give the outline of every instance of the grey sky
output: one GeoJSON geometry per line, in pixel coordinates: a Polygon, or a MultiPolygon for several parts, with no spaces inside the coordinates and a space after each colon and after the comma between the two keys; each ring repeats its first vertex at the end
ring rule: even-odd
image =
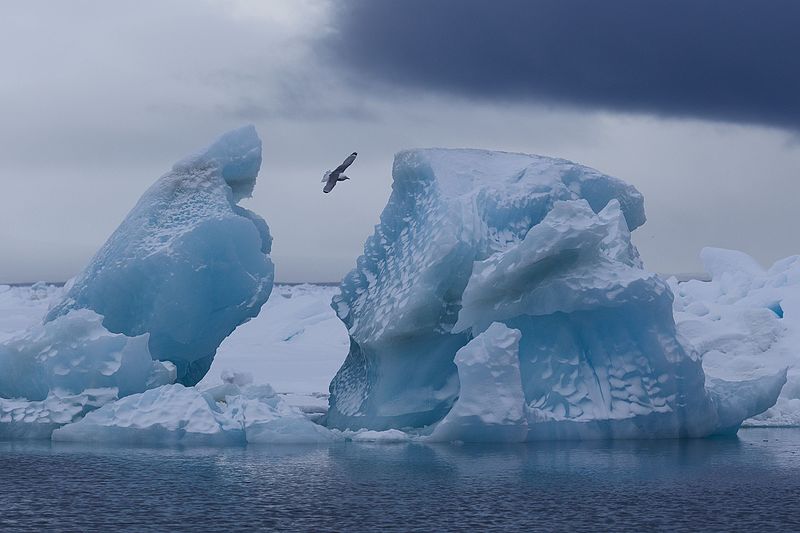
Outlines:
{"type": "MultiPolygon", "coordinates": [[[[413,64],[397,68],[342,55],[343,46],[362,37],[342,35],[341,12],[323,0],[239,1],[140,1],[0,2],[0,205],[0,281],[59,280],[75,274],[119,223],[144,190],[177,160],[227,130],[245,123],[255,123],[264,142],[264,163],[254,198],[245,204],[266,218],[275,237],[273,256],[279,281],[338,280],[354,264],[390,193],[392,153],[404,148],[429,146],[480,147],[565,157],[631,181],[645,194],[648,223],[634,235],[649,269],[660,271],[698,270],[697,254],[703,245],[733,247],[751,253],[764,264],[800,251],[800,239],[789,222],[800,192],[800,142],[789,124],[773,119],[775,102],[746,101],[748,115],[710,114],[688,107],[675,114],[659,106],[609,105],[587,98],[575,102],[533,95],[515,98],[412,77],[413,64]],[[354,150],[360,153],[347,182],[328,195],[321,194],[321,174],[354,150]]],[[[785,51],[785,61],[797,61],[793,50],[785,51]]]]}

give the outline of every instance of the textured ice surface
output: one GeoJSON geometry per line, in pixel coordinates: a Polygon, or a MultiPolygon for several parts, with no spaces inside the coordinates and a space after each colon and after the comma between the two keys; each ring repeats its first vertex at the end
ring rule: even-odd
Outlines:
{"type": "Polygon", "coordinates": [[[519,244],[474,264],[472,274],[462,297],[462,306],[454,331],[458,332],[470,328],[480,332],[494,320],[509,319],[522,315],[546,316],[558,313],[571,313],[607,307],[615,307],[637,296],[637,291],[661,294],[665,289],[664,285],[655,275],[643,271],[637,255],[631,247],[628,231],[616,200],[612,200],[597,216],[584,200],[555,202],[547,216],[529,231],[519,244]]]}
{"type": "Polygon", "coordinates": [[[521,442],[527,437],[527,425],[525,413],[525,401],[519,369],[519,350],[520,332],[496,322],[458,351],[455,356],[460,384],[459,397],[452,408],[431,434],[430,439],[442,441],[462,441],[521,442]]]}
{"type": "Polygon", "coordinates": [[[46,315],[49,322],[75,309],[91,309],[104,317],[103,325],[112,332],[133,336],[149,333],[149,350],[155,360],[170,361],[176,365],[178,381],[184,384],[195,384],[204,376],[211,364],[217,347],[238,325],[255,316],[270,294],[274,269],[269,257],[272,240],[266,222],[255,214],[237,205],[238,200],[251,194],[261,163],[261,142],[252,125],[225,134],[205,150],[178,163],[150,188],[72,284],[63,299],[46,315]]]}
{"type": "Polygon", "coordinates": [[[567,161],[534,156],[470,150],[422,150],[399,153],[395,160],[393,193],[355,268],[344,280],[332,305],[350,332],[350,352],[331,384],[328,424],[339,428],[382,429],[430,426],[447,417],[460,395],[459,374],[453,359],[458,351],[495,321],[520,331],[519,362],[529,439],[701,436],[737,428],[734,413],[750,417],[777,397],[783,377],[746,385],[759,393],[731,406],[733,384],[707,391],[699,358],[679,343],[672,315],[672,295],[666,283],[644,270],[629,233],[645,221],[642,196],[629,184],[567,161]]]}
{"type": "MultiPolygon", "coordinates": [[[[272,383],[284,403],[298,408],[309,420],[318,421],[324,417],[328,403],[327,386],[347,352],[347,332],[330,307],[330,299],[338,289],[334,287],[305,285],[293,286],[277,285],[257,317],[236,329],[220,346],[211,369],[199,385],[201,390],[212,389],[222,380],[243,387],[251,383],[272,383]]],[[[12,400],[0,401],[1,419],[9,421],[13,410],[15,421],[26,420],[36,423],[15,424],[11,435],[12,425],[3,426],[1,438],[48,437],[55,427],[77,420],[89,411],[118,398],[116,389],[98,389],[81,395],[51,396],[45,401],[12,400]]],[[[39,287],[12,287],[0,290],[0,341],[20,334],[20,330],[39,325],[50,304],[61,299],[64,290],[57,287],[40,285],[39,287]]],[[[271,427],[265,425],[262,439],[289,441],[300,438],[288,432],[294,427],[305,433],[319,431],[319,427],[293,422],[285,424],[276,422],[271,427]]],[[[249,437],[256,439],[254,430],[249,437]]],[[[145,361],[152,362],[147,354],[145,361]]]]}
{"type": "Polygon", "coordinates": [[[770,269],[764,269],[753,259],[742,252],[706,247],[700,254],[706,271],[713,277],[709,283],[693,280],[682,283],[670,279],[675,297],[674,308],[678,331],[702,357],[704,369],[709,376],[737,381],[775,375],[788,367],[788,380],[776,405],[757,417],[747,421],[745,425],[800,425],[800,256],[794,256],[778,261],[770,269]]]}
{"type": "Polygon", "coordinates": [[[31,439],[50,439],[53,431],[57,428],[80,419],[87,413],[117,399],[117,389],[88,389],[78,394],[65,394],[60,391],[51,392],[46,399],[39,401],[32,401],[20,398],[0,398],[0,440],[31,439]]]}
{"type": "Polygon", "coordinates": [[[0,344],[0,436],[15,437],[49,437],[49,432],[60,425],[75,420],[86,412],[118,397],[139,392],[174,381],[174,365],[153,361],[147,347],[147,334],[133,337],[108,332],[102,325],[102,317],[89,310],[74,310],[45,324],[38,324],[0,344]]]}
{"type": "Polygon", "coordinates": [[[322,443],[340,438],[327,429],[312,422],[299,411],[286,403],[267,385],[247,385],[240,387],[230,382],[204,391],[178,384],[164,386],[124,398],[92,412],[77,422],[65,426],[53,432],[53,440],[64,441],[136,444],[226,445],[322,443]]]}

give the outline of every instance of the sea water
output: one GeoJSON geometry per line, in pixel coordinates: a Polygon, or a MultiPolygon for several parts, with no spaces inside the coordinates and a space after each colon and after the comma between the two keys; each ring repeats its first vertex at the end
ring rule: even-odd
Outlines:
{"type": "Polygon", "coordinates": [[[216,449],[122,448],[0,442],[0,531],[245,531],[262,530],[337,531],[800,531],[800,429],[745,429],[735,438],[684,440],[541,443],[500,446],[341,443],[322,447],[278,446],[216,449]]]}

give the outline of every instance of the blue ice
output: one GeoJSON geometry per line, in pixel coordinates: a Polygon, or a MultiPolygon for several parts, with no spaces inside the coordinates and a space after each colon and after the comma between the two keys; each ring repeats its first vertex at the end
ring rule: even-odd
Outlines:
{"type": "Polygon", "coordinates": [[[741,422],[773,405],[785,380],[785,374],[747,383],[706,383],[699,357],[679,342],[672,313],[672,294],[665,281],[645,270],[629,233],[646,222],[642,194],[623,181],[569,161],[530,155],[474,150],[435,150],[402,151],[395,158],[393,191],[375,230],[332,304],[350,334],[350,352],[330,386],[329,426],[342,429],[408,429],[435,439],[512,440],[702,436],[735,431],[741,422]],[[483,403],[506,406],[510,398],[520,398],[521,405],[490,417],[470,412],[476,390],[487,391],[483,403]],[[497,383],[496,357],[507,357],[512,349],[520,378],[497,383]],[[484,371],[458,363],[466,356],[487,365],[484,371]],[[524,412],[524,421],[505,422],[508,412],[524,412]],[[519,338],[501,350],[490,340],[519,338]],[[476,357],[475,351],[486,350],[486,357],[476,357]],[[476,385],[482,375],[489,382],[476,385]]]}
{"type": "Polygon", "coordinates": [[[269,256],[272,241],[267,224],[261,217],[237,204],[241,199],[251,196],[261,164],[261,141],[252,125],[225,133],[206,149],[179,162],[151,186],[82,272],[74,280],[64,299],[49,312],[45,321],[51,321],[75,309],[90,309],[103,316],[103,325],[111,332],[134,336],[149,333],[149,351],[154,359],[172,362],[177,367],[177,382],[190,386],[200,381],[209,368],[219,345],[237,326],[257,315],[272,290],[274,268],[269,256]]]}

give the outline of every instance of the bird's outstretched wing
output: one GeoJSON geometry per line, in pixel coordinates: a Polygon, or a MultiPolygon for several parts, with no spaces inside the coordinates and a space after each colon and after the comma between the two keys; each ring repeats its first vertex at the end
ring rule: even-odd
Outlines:
{"type": "Polygon", "coordinates": [[[344,160],[342,164],[337,167],[333,172],[334,174],[338,174],[342,172],[348,168],[355,160],[357,156],[357,152],[353,152],[344,160]]]}
{"type": "Polygon", "coordinates": [[[323,189],[323,193],[328,193],[332,191],[332,190],[335,186],[338,180],[334,177],[330,178],[329,178],[326,184],[323,189]]]}

